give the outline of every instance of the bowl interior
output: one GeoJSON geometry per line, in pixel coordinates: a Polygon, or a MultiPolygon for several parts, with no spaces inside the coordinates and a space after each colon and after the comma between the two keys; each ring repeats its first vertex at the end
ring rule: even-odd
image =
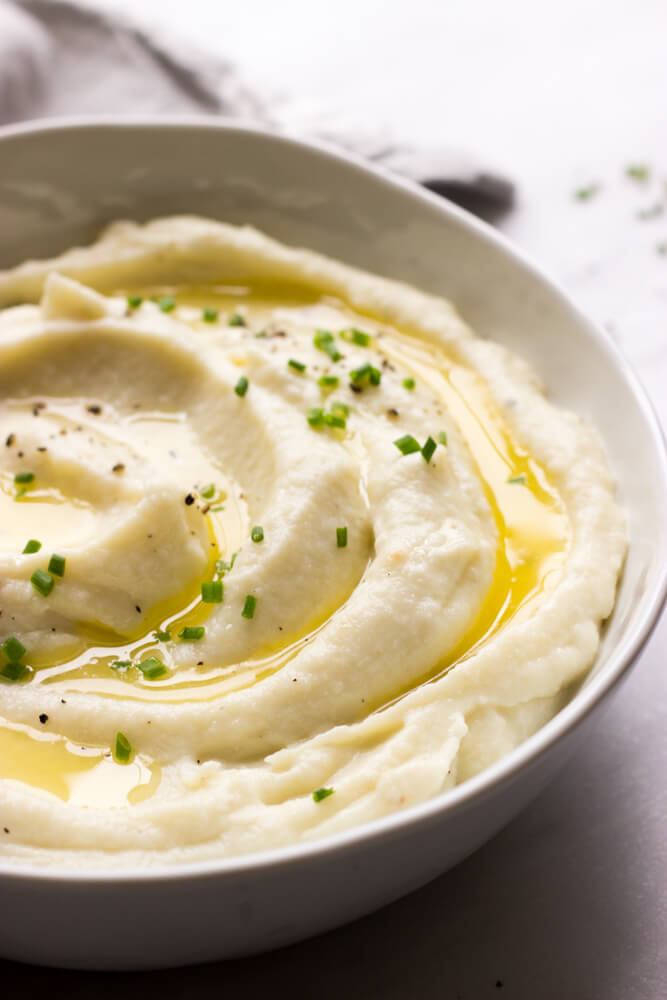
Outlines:
{"type": "Polygon", "coordinates": [[[602,432],[617,481],[620,500],[627,512],[631,544],[616,607],[604,635],[601,653],[587,684],[601,672],[612,654],[627,654],[637,639],[636,630],[652,607],[667,564],[667,523],[662,515],[666,491],[664,448],[652,415],[611,342],[574,309],[560,292],[484,226],[431,195],[416,197],[412,187],[377,179],[377,174],[326,151],[247,129],[196,123],[105,123],[13,130],[4,135],[0,189],[0,268],[31,257],[42,257],[93,239],[104,222],[119,218],[147,219],[159,215],[189,212],[238,223],[250,223],[285,242],[310,247],[378,273],[402,279],[452,299],[465,319],[482,335],[502,341],[534,364],[553,399],[591,419],[602,432]]]}

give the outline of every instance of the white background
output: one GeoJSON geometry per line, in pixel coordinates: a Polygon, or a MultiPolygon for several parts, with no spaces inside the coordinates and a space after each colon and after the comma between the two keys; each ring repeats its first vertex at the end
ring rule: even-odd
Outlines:
{"type": "MultiPolygon", "coordinates": [[[[386,124],[402,141],[467,149],[486,167],[503,171],[518,184],[519,206],[501,227],[571,291],[576,300],[610,331],[638,369],[663,419],[667,423],[667,258],[656,247],[667,240],[667,213],[643,222],[636,213],[667,198],[667,3],[662,0],[559,0],[558,4],[521,0],[355,0],[234,0],[117,0],[113,5],[149,23],[158,23],[236,60],[253,84],[331,106],[363,123],[386,124]],[[626,165],[637,162],[652,166],[652,182],[641,186],[623,175],[626,165]],[[572,197],[576,187],[592,182],[601,185],[598,195],[583,203],[572,197]]],[[[631,677],[597,725],[590,742],[556,782],[508,828],[459,867],[417,893],[354,925],[283,951],[255,959],[140,977],[73,976],[12,968],[4,979],[29,997],[31,989],[65,990],[73,997],[129,995],[259,997],[270,991],[300,997],[467,998],[504,997],[525,1000],[663,1000],[667,995],[667,771],[665,658],[667,631],[664,621],[631,677]]]]}

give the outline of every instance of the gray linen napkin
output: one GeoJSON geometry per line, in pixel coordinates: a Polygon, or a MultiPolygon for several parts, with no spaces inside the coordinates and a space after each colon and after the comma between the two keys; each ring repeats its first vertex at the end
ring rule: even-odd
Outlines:
{"type": "Polygon", "coordinates": [[[213,52],[204,52],[161,28],[148,27],[111,13],[87,8],[85,4],[63,0],[0,0],[0,124],[61,115],[192,113],[216,115],[253,122],[274,130],[328,141],[419,182],[491,221],[512,207],[514,189],[507,179],[483,168],[475,159],[457,150],[417,149],[397,143],[383,131],[354,127],[318,107],[305,116],[299,102],[265,96],[246,85],[233,63],[213,52]]]}

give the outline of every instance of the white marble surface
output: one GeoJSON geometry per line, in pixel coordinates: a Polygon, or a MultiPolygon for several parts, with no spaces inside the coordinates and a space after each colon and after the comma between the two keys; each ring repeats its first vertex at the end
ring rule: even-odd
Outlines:
{"type": "MultiPolygon", "coordinates": [[[[384,122],[403,139],[466,148],[517,180],[520,203],[501,228],[569,289],[581,306],[606,327],[630,357],[667,424],[667,251],[667,211],[642,221],[636,213],[667,200],[667,4],[662,0],[560,0],[557,6],[514,0],[499,4],[486,0],[342,0],[328,5],[296,0],[245,0],[244,4],[206,0],[118,0],[112,5],[170,25],[192,38],[234,56],[255,83],[329,104],[361,121],[384,122]],[[623,172],[630,163],[648,163],[653,172],[649,183],[632,182],[623,172]],[[601,186],[594,198],[578,202],[573,190],[592,181],[601,186]]],[[[508,997],[516,1000],[661,1000],[667,996],[667,688],[665,682],[667,622],[664,618],[639,663],[598,724],[589,743],[556,782],[511,825],[459,867],[417,893],[357,923],[314,940],[258,958],[166,973],[113,976],[48,972],[2,963],[3,983],[27,998],[47,988],[72,998],[152,995],[174,998],[208,995],[257,997],[270,990],[297,997],[460,998],[508,997]]]]}

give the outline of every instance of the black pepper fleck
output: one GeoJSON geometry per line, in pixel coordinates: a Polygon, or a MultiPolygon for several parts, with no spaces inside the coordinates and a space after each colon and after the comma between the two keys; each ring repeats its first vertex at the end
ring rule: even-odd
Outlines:
{"type": "Polygon", "coordinates": [[[6,439],[6,443],[5,441],[7,447],[11,447],[15,442],[16,438],[14,433],[10,433],[6,439]]]}
{"type": "Polygon", "coordinates": [[[88,412],[94,415],[99,415],[102,411],[102,406],[94,404],[87,407],[88,412]]]}
{"type": "Polygon", "coordinates": [[[118,462],[112,468],[112,472],[116,473],[120,473],[124,471],[126,466],[122,463],[118,462]]]}
{"type": "Polygon", "coordinates": [[[351,391],[358,394],[362,392],[363,391],[362,386],[352,382],[348,384],[351,391]]]}
{"type": "Polygon", "coordinates": [[[138,613],[141,613],[141,608],[139,605],[135,605],[135,608],[138,613]]]}
{"type": "Polygon", "coordinates": [[[387,411],[387,415],[394,418],[399,416],[399,412],[397,409],[393,408],[389,408],[387,411]]]}
{"type": "Polygon", "coordinates": [[[191,494],[187,494],[185,498],[185,504],[189,506],[193,504],[195,501],[195,497],[191,494]]]}
{"type": "Polygon", "coordinates": [[[39,722],[42,724],[46,724],[46,721],[47,723],[49,716],[45,713],[43,713],[39,715],[39,722]]]}

